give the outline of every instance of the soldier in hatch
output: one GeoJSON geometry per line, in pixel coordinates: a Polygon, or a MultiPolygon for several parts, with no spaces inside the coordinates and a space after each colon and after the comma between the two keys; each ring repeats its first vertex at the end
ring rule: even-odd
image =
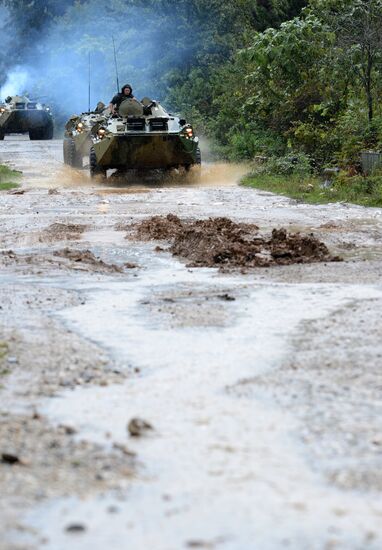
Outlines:
{"type": "Polygon", "coordinates": [[[106,105],[101,101],[100,100],[97,104],[96,109],[95,107],[94,113],[99,114],[104,113],[102,112],[106,109],[106,105]]]}
{"type": "Polygon", "coordinates": [[[118,111],[120,104],[126,99],[135,99],[132,93],[132,89],[131,85],[127,84],[125,84],[122,88],[120,93],[116,94],[112,99],[109,106],[112,114],[116,114],[118,111]]]}

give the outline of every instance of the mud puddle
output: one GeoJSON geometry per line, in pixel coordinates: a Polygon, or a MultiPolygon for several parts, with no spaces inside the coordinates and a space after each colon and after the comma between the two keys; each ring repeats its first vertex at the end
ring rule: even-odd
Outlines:
{"type": "Polygon", "coordinates": [[[172,213],[165,216],[155,216],[132,226],[134,237],[149,240],[166,240],[170,242],[169,251],[174,255],[189,261],[189,267],[221,267],[230,268],[269,267],[273,265],[288,265],[296,263],[306,263],[340,261],[340,257],[331,255],[326,245],[311,234],[289,233],[284,229],[273,229],[270,236],[261,236],[258,225],[250,224],[236,223],[227,218],[211,218],[207,220],[185,221],[172,213]]]}
{"type": "Polygon", "coordinates": [[[118,195],[139,194],[145,194],[150,192],[150,189],[147,189],[136,186],[130,187],[122,186],[124,187],[114,187],[104,188],[97,191],[97,194],[101,196],[114,194],[118,195]]]}
{"type": "Polygon", "coordinates": [[[140,467],[128,490],[83,500],[72,498],[51,501],[36,507],[26,521],[44,537],[46,550],[81,549],[103,550],[113,542],[115,550],[122,550],[121,540],[128,540],[131,548],[154,548],[158,550],[176,550],[187,547],[245,549],[255,546],[264,549],[280,548],[288,543],[291,547],[325,548],[334,536],[340,548],[362,548],[368,532],[376,529],[382,509],[374,499],[366,500],[356,493],[348,493],[345,513],[337,515],[335,510],[344,508],[343,493],[324,483],[310,468],[296,439],[298,428],[293,417],[259,395],[256,400],[241,399],[231,394],[227,389],[242,379],[280,367],[289,350],[288,341],[301,320],[322,317],[356,297],[370,297],[379,292],[371,288],[331,285],[283,285],[255,284],[233,275],[218,276],[207,270],[188,270],[170,258],[150,258],[152,269],[143,271],[133,284],[112,282],[80,286],[87,303],[58,314],[71,329],[102,346],[132,374],[126,384],[104,388],[80,389],[65,393],[41,409],[53,422],[73,425],[81,437],[110,449],[113,444],[127,445],[137,456],[140,467]],[[173,299],[200,286],[216,297],[228,292],[236,300],[223,302],[230,311],[231,324],[221,327],[198,325],[166,329],[161,322],[159,310],[156,317],[147,316],[141,304],[163,294],[173,299]],[[128,436],[127,423],[134,417],[143,418],[155,427],[152,435],[135,439],[128,436]],[[67,532],[66,526],[74,521],[86,527],[79,537],[67,532]]]}
{"type": "Polygon", "coordinates": [[[90,250],[66,247],[54,250],[47,249],[31,253],[15,252],[12,250],[0,251],[0,264],[7,268],[16,266],[19,271],[32,271],[39,274],[45,271],[54,269],[61,270],[85,271],[91,273],[117,274],[121,274],[128,270],[138,268],[137,264],[133,262],[121,262],[123,258],[118,258],[121,263],[112,263],[105,261],[90,250]]]}
{"type": "Polygon", "coordinates": [[[170,188],[174,188],[186,186],[190,188],[197,187],[223,187],[236,185],[245,174],[249,172],[249,167],[244,164],[237,164],[225,162],[206,162],[199,166],[195,166],[189,171],[175,169],[165,173],[155,170],[146,174],[143,173],[139,174],[129,173],[125,174],[116,172],[109,176],[107,182],[113,188],[137,188],[139,193],[141,189],[152,189],[157,187],[170,188]]]}
{"type": "Polygon", "coordinates": [[[72,240],[79,240],[84,232],[87,228],[87,226],[83,224],[64,223],[56,222],[47,227],[42,233],[40,237],[42,241],[72,240]]]}
{"type": "Polygon", "coordinates": [[[80,264],[85,266],[85,268],[91,268],[97,271],[116,273],[123,273],[123,267],[115,264],[108,264],[99,258],[98,258],[89,250],[78,250],[67,248],[63,248],[65,249],[55,251],[53,254],[56,257],[63,258],[69,260],[71,264],[80,264]]]}
{"type": "Polygon", "coordinates": [[[121,247],[126,248],[126,242],[123,236],[120,232],[116,231],[112,228],[107,228],[103,229],[90,229],[85,231],[82,236],[82,240],[87,243],[92,245],[96,245],[100,246],[104,248],[109,247],[112,245],[115,247],[121,247]]]}

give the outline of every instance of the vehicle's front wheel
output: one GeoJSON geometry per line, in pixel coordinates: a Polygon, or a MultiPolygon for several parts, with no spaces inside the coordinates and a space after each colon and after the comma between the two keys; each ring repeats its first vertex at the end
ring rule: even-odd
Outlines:
{"type": "Polygon", "coordinates": [[[201,151],[199,147],[197,147],[195,155],[196,163],[196,164],[201,165],[202,162],[201,151]]]}
{"type": "Polygon", "coordinates": [[[195,152],[195,160],[194,164],[188,167],[186,167],[186,171],[189,172],[188,180],[194,183],[196,183],[200,182],[201,176],[201,152],[199,147],[198,146],[195,152]]]}
{"type": "Polygon", "coordinates": [[[94,148],[95,147],[91,147],[90,151],[89,158],[90,176],[92,179],[100,176],[104,178],[106,177],[106,170],[99,166],[94,148]]]}
{"type": "Polygon", "coordinates": [[[63,143],[63,149],[64,163],[74,168],[83,168],[83,162],[82,155],[76,150],[76,146],[74,140],[66,137],[63,143]]]}
{"type": "Polygon", "coordinates": [[[41,129],[41,139],[44,140],[49,140],[53,139],[53,124],[48,124],[48,125],[41,129]]]}
{"type": "Polygon", "coordinates": [[[64,137],[63,144],[63,160],[65,164],[69,165],[70,163],[70,154],[69,150],[70,144],[69,146],[70,140],[70,139],[66,137],[64,137]]]}
{"type": "Polygon", "coordinates": [[[29,132],[29,137],[31,141],[37,140],[41,140],[41,130],[39,129],[30,129],[29,132]]]}

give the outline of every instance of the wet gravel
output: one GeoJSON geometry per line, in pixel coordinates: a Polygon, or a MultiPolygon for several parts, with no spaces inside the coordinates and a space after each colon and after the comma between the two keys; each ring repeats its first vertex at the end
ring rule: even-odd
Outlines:
{"type": "Polygon", "coordinates": [[[26,407],[31,398],[37,396],[54,396],[61,388],[73,388],[78,385],[91,384],[105,385],[123,380],[124,376],[107,353],[92,342],[85,341],[55,318],[52,314],[66,307],[80,306],[85,303],[84,298],[78,293],[54,287],[42,287],[38,284],[32,285],[11,284],[11,293],[8,285],[0,288],[1,305],[0,328],[2,340],[7,346],[2,358],[3,375],[0,381],[8,383],[3,390],[2,403],[6,402],[11,409],[24,403],[26,407]]]}
{"type": "Polygon", "coordinates": [[[289,361],[265,376],[244,379],[226,390],[243,398],[252,399],[265,392],[285,410],[293,408],[293,414],[300,420],[300,430],[297,436],[302,444],[308,449],[311,467],[320,472],[324,472],[329,482],[345,490],[368,491],[378,495],[382,490],[382,433],[380,421],[380,386],[378,382],[382,360],[382,327],[379,321],[379,310],[382,305],[382,299],[362,300],[355,299],[345,307],[339,309],[328,317],[304,323],[299,333],[294,339],[289,361]]]}
{"type": "Polygon", "coordinates": [[[119,448],[106,452],[102,447],[76,438],[74,429],[70,426],[64,425],[52,427],[47,419],[40,416],[36,412],[31,415],[13,414],[0,410],[0,483],[1,487],[0,510],[2,535],[1,548],[26,548],[25,545],[8,544],[4,538],[4,532],[23,533],[25,528],[20,520],[20,511],[48,499],[53,499],[70,495],[87,496],[105,491],[114,492],[120,491],[132,478],[134,471],[134,457],[125,448],[119,448]]]}

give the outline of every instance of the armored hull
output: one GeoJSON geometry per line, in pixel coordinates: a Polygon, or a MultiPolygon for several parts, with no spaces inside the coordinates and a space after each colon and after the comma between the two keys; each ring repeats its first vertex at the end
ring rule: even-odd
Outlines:
{"type": "Polygon", "coordinates": [[[0,106],[0,139],[4,139],[4,136],[10,134],[29,133],[30,140],[47,140],[53,138],[53,119],[50,109],[39,103],[31,100],[25,97],[16,96],[12,98],[8,98],[8,102],[0,106]]]}
{"type": "Polygon", "coordinates": [[[107,135],[101,140],[94,144],[94,149],[98,166],[105,170],[114,168],[122,171],[129,169],[140,170],[167,169],[175,168],[181,166],[188,167],[196,163],[197,145],[193,142],[178,134],[170,134],[165,133],[153,135],[132,134],[124,135],[107,135]]]}

